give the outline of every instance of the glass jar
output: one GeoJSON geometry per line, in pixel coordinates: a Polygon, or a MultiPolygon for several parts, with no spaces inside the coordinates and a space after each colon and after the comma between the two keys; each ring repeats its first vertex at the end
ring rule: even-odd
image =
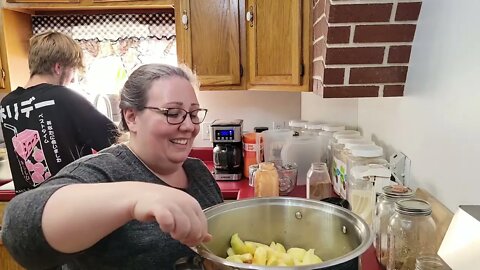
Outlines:
{"type": "Polygon", "coordinates": [[[388,237],[388,251],[389,255],[387,267],[387,270],[414,270],[417,258],[423,255],[431,255],[436,254],[436,225],[431,215],[432,211],[429,203],[423,200],[410,198],[395,202],[395,213],[390,219],[387,231],[388,237]]]}
{"type": "Polygon", "coordinates": [[[414,196],[414,192],[410,188],[399,185],[392,185],[383,187],[383,192],[378,198],[375,211],[374,224],[373,228],[374,234],[374,244],[376,251],[376,255],[377,259],[382,266],[386,268],[388,261],[388,250],[387,245],[388,239],[387,232],[389,221],[391,217],[395,212],[395,202],[404,199],[411,198],[414,196]]]}
{"type": "Polygon", "coordinates": [[[306,195],[308,199],[321,200],[332,196],[332,186],[326,163],[320,162],[316,162],[311,164],[311,166],[307,173],[307,188],[306,195]]]}
{"type": "Polygon", "coordinates": [[[450,270],[451,268],[437,255],[422,255],[424,256],[420,256],[416,259],[415,270],[450,270]]]}
{"type": "Polygon", "coordinates": [[[254,193],[255,197],[266,197],[279,196],[279,176],[274,164],[275,163],[269,162],[259,163],[259,168],[254,174],[254,193]]]}
{"type": "Polygon", "coordinates": [[[290,194],[294,189],[296,187],[297,181],[297,165],[294,163],[290,164],[277,165],[277,170],[279,177],[279,194],[283,196],[290,194]]]}

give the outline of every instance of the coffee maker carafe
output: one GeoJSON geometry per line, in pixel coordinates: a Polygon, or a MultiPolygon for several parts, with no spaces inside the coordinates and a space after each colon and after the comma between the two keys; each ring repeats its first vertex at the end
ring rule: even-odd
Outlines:
{"type": "Polygon", "coordinates": [[[243,162],[242,151],[242,126],[243,120],[238,119],[234,120],[222,120],[218,119],[211,124],[210,137],[213,144],[214,178],[217,180],[240,180],[242,177],[242,166],[243,162]]]}

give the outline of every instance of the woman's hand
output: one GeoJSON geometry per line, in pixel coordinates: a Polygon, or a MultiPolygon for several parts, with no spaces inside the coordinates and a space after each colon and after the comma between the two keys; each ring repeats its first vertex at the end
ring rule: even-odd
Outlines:
{"type": "Polygon", "coordinates": [[[188,246],[195,246],[202,242],[206,242],[211,240],[211,236],[208,232],[207,227],[207,220],[197,200],[192,197],[183,191],[168,187],[159,185],[148,185],[148,191],[137,194],[139,195],[134,204],[132,210],[132,218],[141,221],[157,221],[162,231],[171,235],[171,237],[188,246]]]}

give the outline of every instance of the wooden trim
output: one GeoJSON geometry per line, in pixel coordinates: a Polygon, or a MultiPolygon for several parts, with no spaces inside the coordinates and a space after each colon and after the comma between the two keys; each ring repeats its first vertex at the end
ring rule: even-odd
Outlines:
{"type": "Polygon", "coordinates": [[[454,214],[437,199],[425,190],[419,188],[416,190],[415,197],[425,200],[431,204],[432,210],[432,216],[436,224],[437,228],[436,239],[435,238],[437,245],[436,250],[438,250],[443,239],[448,229],[448,227],[452,219],[454,214]]]}

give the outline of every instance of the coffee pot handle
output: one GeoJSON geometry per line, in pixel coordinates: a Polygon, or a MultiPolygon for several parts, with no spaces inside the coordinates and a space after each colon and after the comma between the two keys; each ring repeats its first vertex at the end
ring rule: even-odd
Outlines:
{"type": "Polygon", "coordinates": [[[227,153],[226,151],[227,157],[227,168],[232,169],[230,168],[234,168],[235,164],[234,155],[234,150],[232,145],[226,145],[227,149],[227,153]]]}

